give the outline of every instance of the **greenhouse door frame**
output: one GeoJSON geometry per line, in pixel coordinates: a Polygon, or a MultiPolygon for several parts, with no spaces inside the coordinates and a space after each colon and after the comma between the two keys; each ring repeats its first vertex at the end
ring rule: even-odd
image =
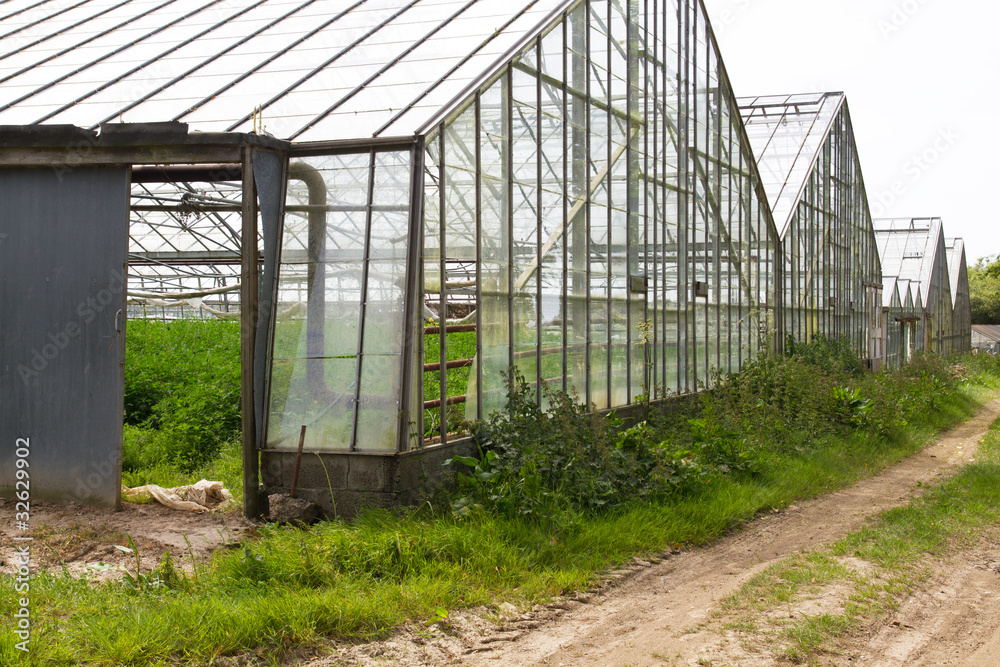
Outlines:
{"type": "MultiPolygon", "coordinates": [[[[113,166],[124,167],[130,172],[129,187],[140,178],[150,182],[182,174],[191,180],[238,180],[242,181],[241,304],[241,386],[244,512],[247,517],[259,517],[263,509],[259,478],[259,441],[264,363],[258,343],[259,334],[266,336],[270,312],[258,313],[259,305],[269,310],[271,301],[265,288],[263,304],[258,301],[261,258],[257,235],[258,212],[280,222],[284,187],[278,189],[277,208],[271,205],[258,207],[254,162],[255,154],[274,153],[278,160],[265,160],[283,170],[290,144],[270,137],[240,133],[188,133],[187,124],[175,122],[159,123],[119,123],[102,125],[99,132],[68,125],[0,126],[0,167],[31,167],[52,169],[59,175],[78,167],[113,166]]],[[[268,279],[268,258],[264,256],[264,279],[268,279]]],[[[121,472],[119,458],[117,474],[121,472]]]]}

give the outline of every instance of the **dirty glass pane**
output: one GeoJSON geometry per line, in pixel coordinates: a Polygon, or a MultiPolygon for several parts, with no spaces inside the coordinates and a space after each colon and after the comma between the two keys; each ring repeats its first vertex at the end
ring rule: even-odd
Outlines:
{"type": "Polygon", "coordinates": [[[312,157],[291,160],[278,282],[278,294],[267,441],[267,447],[296,447],[301,425],[307,426],[306,446],[311,449],[350,449],[353,424],[362,293],[362,283],[370,155],[366,154],[312,157]]]}
{"type": "Polygon", "coordinates": [[[355,446],[363,450],[394,451],[399,410],[403,302],[409,202],[409,154],[378,154],[375,162],[374,206],[369,206],[372,153],[293,158],[291,162],[278,280],[278,301],[270,393],[267,447],[295,448],[301,426],[306,425],[306,448],[345,451],[355,446]]]}
{"type": "Polygon", "coordinates": [[[367,296],[364,306],[364,338],[362,350],[356,448],[361,451],[391,451],[395,449],[401,394],[402,347],[404,300],[406,285],[406,263],[409,216],[410,161],[408,152],[380,152],[375,154],[375,162],[367,272],[367,296]]]}
{"type": "Polygon", "coordinates": [[[506,395],[502,375],[510,368],[510,251],[509,190],[510,186],[508,137],[509,103],[507,77],[503,77],[482,94],[480,118],[481,176],[483,183],[480,196],[482,253],[481,280],[482,308],[480,339],[482,348],[483,384],[481,391],[482,411],[484,416],[506,405],[506,395]]]}

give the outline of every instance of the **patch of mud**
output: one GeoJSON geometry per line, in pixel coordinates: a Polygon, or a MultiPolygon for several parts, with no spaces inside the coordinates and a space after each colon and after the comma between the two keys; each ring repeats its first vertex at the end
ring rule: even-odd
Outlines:
{"type": "Polygon", "coordinates": [[[117,547],[129,547],[129,536],[139,553],[141,568],[146,570],[157,566],[165,553],[170,552],[176,566],[189,570],[197,563],[205,562],[215,550],[237,543],[254,530],[254,525],[234,513],[218,512],[200,514],[173,510],[157,504],[137,505],[124,502],[120,510],[84,506],[73,504],[59,505],[36,501],[30,504],[29,531],[25,533],[17,528],[14,501],[0,499],[0,572],[14,573],[18,566],[16,546],[30,544],[32,568],[65,569],[73,574],[89,574],[103,579],[127,568],[134,571],[135,555],[117,547]],[[27,535],[31,542],[13,541],[27,535]]]}

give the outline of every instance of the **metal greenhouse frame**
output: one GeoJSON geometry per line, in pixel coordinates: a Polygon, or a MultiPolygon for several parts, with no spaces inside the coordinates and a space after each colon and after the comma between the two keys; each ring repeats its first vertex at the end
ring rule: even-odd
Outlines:
{"type": "MultiPolygon", "coordinates": [[[[863,357],[881,356],[871,341],[892,340],[894,364],[914,341],[902,327],[879,333],[883,284],[893,323],[922,307],[933,313],[921,338],[943,347],[963,288],[949,288],[943,236],[931,279],[896,270],[894,282],[883,280],[847,106],[842,93],[736,100],[702,0],[315,0],[79,2],[52,12],[51,0],[8,0],[0,14],[0,187],[47,204],[42,222],[23,196],[0,211],[0,265],[25,269],[0,284],[0,308],[29,312],[29,295],[73,294],[31,322],[38,337],[74,324],[74,343],[101,354],[104,457],[121,468],[121,355],[127,318],[240,317],[245,513],[258,516],[268,493],[287,491],[297,478],[299,494],[334,514],[411,501],[454,453],[472,451],[466,424],[504,406],[506,371],[516,366],[543,407],[550,388],[574,393],[597,410],[627,408],[643,400],[697,392],[767,349],[780,349],[785,337],[848,336],[863,357]],[[104,274],[48,285],[47,260],[22,257],[20,247],[49,245],[63,257],[74,257],[77,235],[127,228],[101,257],[127,276],[113,285],[104,274]],[[72,306],[100,289],[113,304],[81,326],[72,306]],[[86,194],[94,182],[108,200],[95,207],[86,194]]],[[[0,403],[32,406],[32,424],[59,424],[45,397],[62,385],[92,396],[93,372],[80,353],[54,355],[35,370],[30,336],[5,346],[0,403]]],[[[64,430],[50,433],[58,468],[79,477],[94,461],[64,430]]],[[[96,502],[92,494],[39,478],[39,493],[96,502]]],[[[28,417],[4,411],[0,437],[19,438],[28,417]]],[[[117,502],[120,487],[104,471],[96,477],[101,502],[117,502]]],[[[951,247],[953,274],[965,261],[960,244],[951,247]]],[[[11,476],[8,454],[0,456],[0,480],[11,476]]]]}
{"type": "MultiPolygon", "coordinates": [[[[248,468],[247,512],[258,512],[254,460],[259,446],[265,488],[288,488],[290,455],[304,426],[305,450],[319,455],[329,479],[304,470],[303,493],[348,514],[360,504],[403,500],[434,459],[463,444],[462,417],[481,417],[504,403],[503,371],[517,365],[544,402],[541,384],[574,392],[598,409],[626,406],[638,397],[694,392],[769,346],[780,324],[778,238],[735,99],[702,4],[692,0],[470,0],[459,4],[436,0],[312,0],[213,6],[180,0],[159,5],[73,6],[57,17],[23,1],[10,6],[3,22],[16,28],[0,37],[0,123],[13,144],[39,149],[54,166],[117,158],[131,173],[128,316],[242,315],[244,334],[244,443],[248,468]],[[229,133],[237,143],[266,132],[281,159],[269,168],[284,184],[277,209],[246,164],[197,158],[172,166],[142,154],[141,136],[167,128],[165,144],[188,143],[202,131],[229,133]],[[78,126],[94,133],[86,156],[40,132],[49,124],[78,126]],[[103,138],[119,132],[141,138],[127,152],[105,150],[103,138]],[[260,209],[255,235],[247,208],[260,209]]],[[[24,156],[8,150],[5,164],[26,164],[24,156]]]]}
{"type": "Polygon", "coordinates": [[[844,93],[831,93],[745,98],[739,100],[783,244],[784,299],[784,332],[798,340],[808,340],[819,334],[827,338],[848,338],[861,358],[879,359],[883,356],[880,320],[882,301],[882,273],[853,128],[844,93]]]}
{"type": "Polygon", "coordinates": [[[971,311],[967,305],[955,308],[953,298],[968,300],[968,278],[964,266],[964,244],[959,239],[953,244],[954,252],[949,252],[945,242],[942,219],[937,218],[878,219],[874,222],[885,274],[910,281],[914,294],[915,317],[906,320],[915,325],[910,328],[910,349],[947,353],[955,351],[964,351],[971,347],[971,311]],[[952,286],[952,274],[958,284],[952,286]]]}

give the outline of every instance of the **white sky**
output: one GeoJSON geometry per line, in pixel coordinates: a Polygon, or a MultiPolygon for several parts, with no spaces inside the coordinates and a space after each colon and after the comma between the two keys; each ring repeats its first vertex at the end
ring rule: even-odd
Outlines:
{"type": "Polygon", "coordinates": [[[963,237],[969,263],[982,256],[1000,253],[1000,215],[993,209],[995,192],[1000,186],[1000,3],[996,0],[704,0],[735,92],[739,96],[827,91],[846,92],[870,203],[875,217],[943,217],[946,237],[963,237]]]}

